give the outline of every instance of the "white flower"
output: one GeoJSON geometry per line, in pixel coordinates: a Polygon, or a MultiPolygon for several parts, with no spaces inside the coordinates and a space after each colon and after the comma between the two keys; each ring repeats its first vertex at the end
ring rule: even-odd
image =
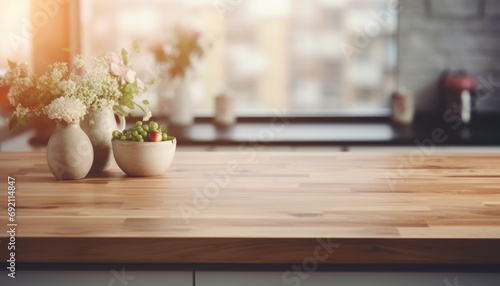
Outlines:
{"type": "Polygon", "coordinates": [[[69,95],[73,95],[76,93],[77,89],[77,83],[70,79],[71,80],[66,80],[59,82],[58,86],[61,91],[62,94],[69,95]]]}
{"type": "Polygon", "coordinates": [[[143,121],[149,121],[152,116],[152,112],[148,109],[146,109],[145,115],[143,117],[143,121]]]}
{"type": "Polygon", "coordinates": [[[9,93],[8,100],[9,98],[9,103],[13,106],[15,106],[17,104],[16,97],[15,99],[13,95],[12,97],[9,93]]]}
{"type": "Polygon", "coordinates": [[[30,77],[26,77],[21,79],[23,85],[28,88],[33,87],[33,83],[31,78],[30,77]]]}
{"type": "Polygon", "coordinates": [[[85,63],[84,58],[80,55],[76,55],[73,60],[73,63],[76,69],[80,69],[84,67],[85,63]]]}
{"type": "Polygon", "coordinates": [[[84,103],[80,100],[74,97],[66,95],[67,96],[56,98],[46,107],[45,112],[50,119],[62,120],[68,122],[72,122],[84,117],[87,109],[84,103]]]}
{"type": "Polygon", "coordinates": [[[18,106],[17,104],[16,111],[15,109],[14,114],[17,116],[15,117],[21,118],[27,116],[30,112],[29,108],[25,108],[21,106],[21,104],[19,104],[18,106]]]}

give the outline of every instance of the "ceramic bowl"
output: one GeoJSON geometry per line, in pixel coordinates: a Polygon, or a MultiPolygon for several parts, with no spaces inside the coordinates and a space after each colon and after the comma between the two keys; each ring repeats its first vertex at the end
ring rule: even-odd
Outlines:
{"type": "Polygon", "coordinates": [[[121,170],[130,176],[140,177],[153,176],[163,174],[169,167],[174,157],[176,146],[176,139],[170,141],[154,142],[139,142],[127,141],[113,140],[112,145],[114,157],[121,170]]]}

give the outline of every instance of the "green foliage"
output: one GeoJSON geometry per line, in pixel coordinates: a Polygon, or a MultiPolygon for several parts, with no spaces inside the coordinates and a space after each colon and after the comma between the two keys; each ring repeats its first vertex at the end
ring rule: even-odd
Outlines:
{"type": "Polygon", "coordinates": [[[128,64],[128,54],[127,50],[126,50],[123,48],[122,47],[121,54],[123,62],[127,67],[128,64]]]}
{"type": "Polygon", "coordinates": [[[188,29],[180,27],[176,27],[174,30],[174,36],[172,40],[166,43],[169,47],[168,51],[164,49],[163,45],[158,46],[153,49],[156,61],[164,70],[165,68],[170,78],[180,77],[184,77],[187,71],[193,64],[193,59],[203,57],[204,53],[204,48],[200,39],[198,32],[188,29]]]}
{"type": "Polygon", "coordinates": [[[134,41],[132,46],[135,53],[139,53],[140,52],[140,48],[137,41],[134,41]]]}
{"type": "Polygon", "coordinates": [[[126,117],[127,115],[127,113],[122,106],[118,105],[114,105],[116,106],[113,106],[113,109],[115,113],[121,116],[126,117]]]}
{"type": "MultiPolygon", "coordinates": [[[[136,106],[140,108],[141,111],[143,111],[145,116],[151,113],[150,111],[138,104],[134,102],[134,98],[138,95],[142,93],[147,91],[147,86],[142,87],[143,83],[139,89],[139,82],[140,80],[137,76],[136,79],[133,83],[126,82],[123,77],[119,82],[119,90],[122,95],[118,101],[117,106],[114,111],[123,116],[127,116],[124,107],[131,109],[135,109],[136,106]]],[[[124,65],[129,69],[131,68],[129,65],[131,56],[126,49],[122,48],[121,53],[121,57],[124,65]]],[[[133,53],[140,53],[140,48],[137,41],[134,41],[132,45],[133,49],[133,53]]],[[[142,101],[143,105],[147,105],[150,103],[146,100],[142,101]]]]}
{"type": "Polygon", "coordinates": [[[8,61],[8,65],[10,69],[15,69],[17,65],[17,63],[9,60],[6,61],[8,61]]]}
{"type": "Polygon", "coordinates": [[[9,130],[12,131],[17,129],[27,124],[28,119],[26,116],[24,117],[19,118],[15,115],[13,115],[9,121],[9,130]]]}

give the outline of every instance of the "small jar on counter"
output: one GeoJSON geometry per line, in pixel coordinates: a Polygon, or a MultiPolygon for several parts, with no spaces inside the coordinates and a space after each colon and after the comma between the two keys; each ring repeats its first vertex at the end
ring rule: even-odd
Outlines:
{"type": "Polygon", "coordinates": [[[215,121],[216,125],[226,127],[233,125],[235,123],[236,119],[234,112],[234,107],[233,98],[226,92],[224,92],[215,97],[215,121]]]}
{"type": "Polygon", "coordinates": [[[414,100],[413,95],[408,92],[397,91],[393,93],[391,99],[392,113],[392,117],[393,121],[399,124],[408,125],[413,122],[414,114],[414,100]]]}

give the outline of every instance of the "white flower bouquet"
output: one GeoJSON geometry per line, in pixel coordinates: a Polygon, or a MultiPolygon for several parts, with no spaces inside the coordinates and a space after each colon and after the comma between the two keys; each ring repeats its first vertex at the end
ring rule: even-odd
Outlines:
{"type": "MultiPolygon", "coordinates": [[[[109,53],[102,57],[94,58],[91,69],[85,69],[85,62],[82,56],[76,56],[73,61],[73,70],[69,71],[68,64],[59,62],[48,66],[46,73],[40,76],[35,75],[26,63],[19,63],[8,61],[9,69],[5,75],[0,81],[0,86],[9,86],[9,102],[16,108],[9,122],[9,128],[12,130],[26,124],[29,115],[46,115],[50,118],[66,121],[75,117],[80,118],[90,111],[113,107],[114,111],[123,116],[127,115],[125,108],[133,109],[137,106],[144,112],[144,120],[149,120],[151,113],[148,108],[134,102],[135,97],[146,91],[146,86],[137,76],[136,72],[129,66],[129,59],[127,51],[123,49],[121,57],[113,53],[109,53]],[[74,103],[74,108],[64,113],[61,108],[68,108],[74,103]],[[81,103],[85,108],[85,113],[81,116],[81,103]],[[53,106],[49,107],[54,100],[62,97],[53,106]]],[[[133,46],[135,53],[140,51],[135,41],[133,46]]],[[[148,105],[149,101],[143,100],[142,105],[148,105]]]]}
{"type": "MultiPolygon", "coordinates": [[[[74,61],[74,66],[82,71],[82,77],[77,94],[82,101],[93,110],[105,108],[112,106],[115,112],[123,117],[127,115],[125,108],[134,109],[137,107],[144,113],[144,121],[149,120],[152,115],[148,108],[136,103],[134,100],[137,96],[147,91],[147,87],[137,74],[129,64],[131,55],[123,48],[120,55],[109,51],[104,57],[95,58],[91,70],[85,70],[84,65],[84,60],[80,57],[76,57],[74,61]]],[[[139,53],[139,47],[135,41],[133,44],[133,52],[139,53]]],[[[143,99],[142,104],[148,106],[149,102],[143,99]]]]}
{"type": "Polygon", "coordinates": [[[87,107],[82,101],[75,97],[71,96],[64,96],[55,99],[45,108],[45,112],[49,119],[64,121],[68,123],[74,122],[84,117],[87,111],[87,107]]]}

